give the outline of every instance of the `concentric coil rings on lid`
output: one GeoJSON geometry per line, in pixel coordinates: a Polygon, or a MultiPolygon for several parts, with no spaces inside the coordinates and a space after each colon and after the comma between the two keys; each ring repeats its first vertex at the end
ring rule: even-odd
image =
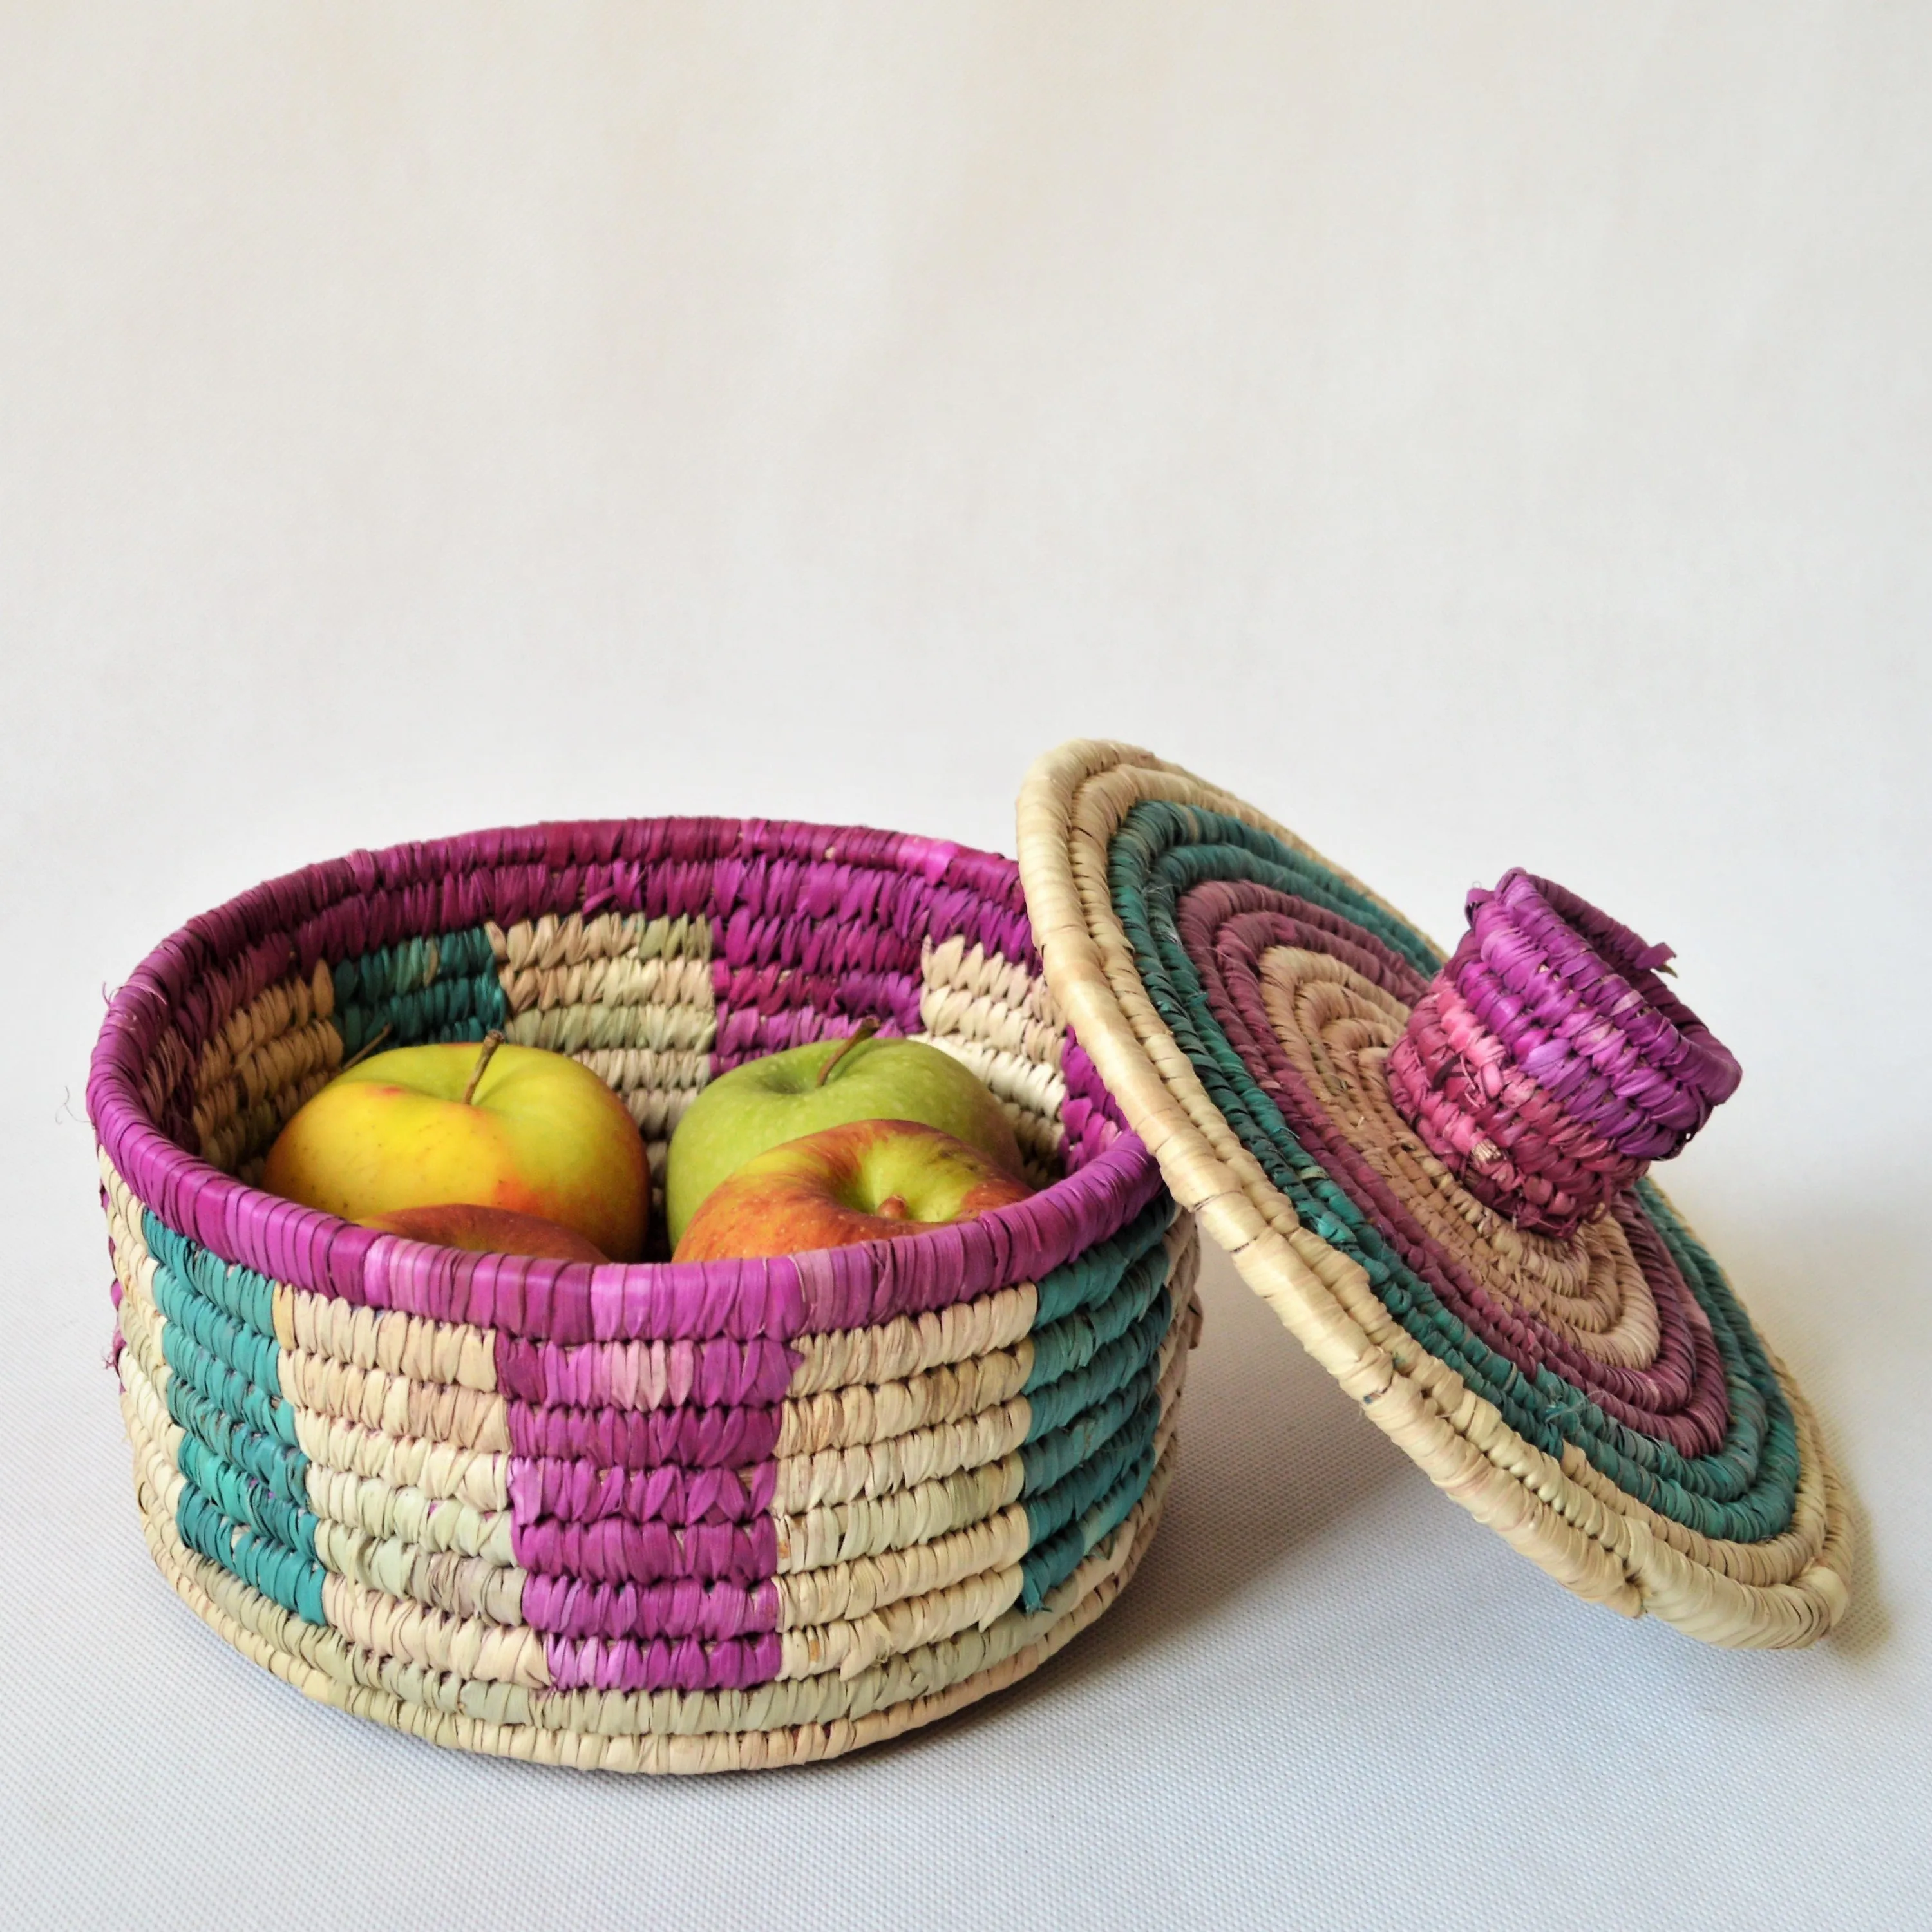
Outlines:
{"type": "Polygon", "coordinates": [[[1625,1171],[1594,1202],[1555,1202],[1564,1226],[1536,1226],[1557,1189],[1508,1214],[1467,1183],[1469,1151],[1406,1100],[1390,1071],[1406,1053],[1431,1068],[1420,1033],[1460,1024],[1430,995],[1476,983],[1468,1010],[1511,1064],[1489,1093],[1475,1034],[1453,1041],[1468,1094],[1451,1094],[1462,1120],[1500,1094],[1518,1111],[1492,1150],[1546,1162],[1612,1150],[1592,1184],[1682,1139],[1736,1082],[1736,1065],[1653,976],[1658,953],[1567,894],[1517,874],[1478,902],[1462,976],[1391,908],[1262,813],[1145,752],[1083,740],[1042,759],[1021,795],[1020,862],[1045,964],[1072,1025],[1175,1192],[1294,1334],[1438,1484],[1572,1590],[1630,1614],[1648,1610],[1707,1640],[1750,1646],[1806,1643],[1828,1629],[1847,1601],[1850,1541],[1843,1500],[1809,1410],[1704,1249],[1653,1184],[1625,1171]]]}

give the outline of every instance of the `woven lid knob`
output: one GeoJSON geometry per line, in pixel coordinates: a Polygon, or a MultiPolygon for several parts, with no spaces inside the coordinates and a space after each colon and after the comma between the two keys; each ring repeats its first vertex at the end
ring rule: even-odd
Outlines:
{"type": "Polygon", "coordinates": [[[1738,1062],[1657,976],[1672,949],[1650,944],[1564,888],[1516,868],[1467,899],[1468,931],[1415,1007],[1387,1066],[1396,1108],[1467,1190],[1525,1228],[1566,1237],[1658,1160],[1677,1154],[1740,1082],[1738,1062]]]}

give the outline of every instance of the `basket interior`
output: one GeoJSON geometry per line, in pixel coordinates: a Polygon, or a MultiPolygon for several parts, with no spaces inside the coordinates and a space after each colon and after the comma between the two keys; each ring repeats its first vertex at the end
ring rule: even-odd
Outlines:
{"type": "Polygon", "coordinates": [[[148,1012],[132,1076],[144,1114],[182,1150],[253,1186],[280,1126],[354,1054],[423,1042],[478,1040],[494,1027],[512,1042],[570,1053],[622,1097],[646,1142],[654,1186],[650,1259],[664,1258],[662,1174],[668,1139],[691,1100],[710,1079],[744,1061],[877,1021],[881,1034],[927,1040],[964,1062],[994,1092],[1010,1118],[1034,1186],[1044,1188],[1094,1158],[1121,1130],[1113,1103],[1067,1033],[1032,945],[1016,869],[1005,859],[900,834],[760,821],[666,819],[536,828],[356,856],[271,883],[192,923],[148,962],[167,1010],[148,1012]]]}

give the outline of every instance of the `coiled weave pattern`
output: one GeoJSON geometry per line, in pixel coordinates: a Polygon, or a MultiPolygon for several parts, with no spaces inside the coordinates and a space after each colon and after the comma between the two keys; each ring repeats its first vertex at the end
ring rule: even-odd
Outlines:
{"type": "Polygon", "coordinates": [[[1159,1518],[1196,1309],[1194,1235],[1066,1028],[1042,976],[1011,863],[940,842],[864,830],[712,819],[544,826],[362,854],[275,880],[192,922],[146,961],[111,1004],[89,1080],[115,1276],[118,1359],[142,1520],[156,1562],[186,1601],[237,1647],[312,1696],[447,1745],[581,1766],[678,1772],[800,1762],[836,1754],[940,1716],[1028,1672],[1106,1606],[1137,1564],[1159,1518]],[[506,1036],[575,1054],[621,1095],[644,1137],[658,1190],[669,1133],[706,1080],[748,1058],[850,1029],[866,1016],[953,1052],[1001,1098],[1041,1192],[1012,1209],[893,1243],[765,1261],[598,1267],[462,1253],[377,1234],[274,1198],[250,1184],[279,1127],[362,1045],[506,1036]]]}
{"type": "Polygon", "coordinates": [[[1078,740],[1037,763],[1021,796],[1020,848],[1032,914],[1057,994],[1174,1190],[1297,1337],[1440,1486],[1574,1592],[1628,1614],[1652,1613],[1707,1641],[1764,1647],[1807,1644],[1829,1630],[1848,1602],[1851,1538],[1845,1502],[1810,1411],[1715,1264],[1642,1168],[1682,1144],[1737,1083],[1736,1064],[1654,976],[1664,953],[1558,888],[1518,872],[1472,900],[1472,937],[1448,963],[1392,908],[1252,807],[1136,748],[1078,740]]]}

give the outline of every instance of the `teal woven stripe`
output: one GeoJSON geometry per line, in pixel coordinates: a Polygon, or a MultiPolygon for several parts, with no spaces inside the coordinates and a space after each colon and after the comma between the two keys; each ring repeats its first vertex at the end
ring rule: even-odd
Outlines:
{"type": "Polygon", "coordinates": [[[1030,1397],[1032,1415],[1026,1441],[1034,1442],[1060,1428],[1082,1412],[1096,1406],[1126,1384],[1157,1355],[1171,1323],[1171,1301],[1163,1285],[1139,1320],[1118,1339],[1100,1350],[1085,1368],[1074,1371],[1045,1386],[1030,1397]]]}
{"type": "Polygon", "coordinates": [[[304,1453],[240,1420],[206,1397],[183,1376],[170,1376],[166,1394],[166,1406],[172,1419],[210,1452],[250,1478],[265,1484],[276,1495],[298,1508],[307,1504],[309,1460],[304,1453]]]}
{"type": "Polygon", "coordinates": [[[324,1572],[320,1564],[229,1517],[192,1482],[184,1483],[177,1513],[177,1525],[184,1544],[242,1579],[287,1610],[317,1625],[326,1624],[322,1597],[324,1572]]]}
{"type": "Polygon", "coordinates": [[[1104,1347],[1116,1340],[1143,1316],[1167,1281],[1169,1264],[1164,1243],[1158,1241],[1130,1264],[1106,1298],[1034,1330],[1034,1360],[1022,1391],[1030,1395],[1066,1375],[1086,1367],[1104,1347]]]}
{"type": "Polygon", "coordinates": [[[164,1318],[163,1352],[176,1371],[170,1378],[166,1400],[171,1418],[216,1456],[294,1505],[306,1502],[308,1459],[295,1444],[292,1414],[280,1399],[279,1345],[274,1338],[272,1313],[273,1282],[254,1270],[224,1262],[169,1228],[149,1210],[144,1214],[144,1234],[156,1264],[153,1293],[164,1318]]]}
{"type": "Polygon", "coordinates": [[[280,1398],[280,1352],[272,1324],[273,1285],[256,1272],[225,1263],[148,1214],[143,1227],[155,1263],[152,1290],[163,1321],[160,1344],[171,1371],[166,1398],[170,1414],[184,1431],[176,1457],[184,1483],[176,1519],[184,1542],[292,1611],[322,1622],[321,1570],[316,1562],[316,1518],[306,1506],[308,1460],[296,1444],[293,1409],[280,1398]]]}
{"type": "Polygon", "coordinates": [[[268,1278],[240,1264],[226,1262],[196,1242],[176,1232],[150,1210],[143,1209],[142,1232],[151,1253],[173,1276],[226,1315],[273,1343],[275,1339],[273,1316],[274,1283],[268,1278]]]}
{"type": "Polygon", "coordinates": [[[1124,1470],[1130,1468],[1157,1430],[1161,1408],[1156,1392],[1144,1390],[1121,1427],[1117,1429],[1095,1454],[1080,1463],[1049,1490],[1028,1499],[1025,1505],[1034,1545],[1036,1549],[1109,1491],[1124,1470]]]}
{"type": "Polygon", "coordinates": [[[1796,1481],[1796,1426],[1758,1340],[1714,1264],[1669,1219],[1654,1188],[1642,1187],[1638,1196],[1679,1263],[1690,1292],[1708,1317],[1725,1371],[1732,1413],[1729,1436],[1718,1454],[1694,1460],[1604,1415],[1592,1401],[1544,1367],[1528,1379],[1448,1310],[1290,1130],[1271,1098],[1261,1090],[1209,1010],[1197,974],[1180,941],[1174,914],[1179,896],[1207,878],[1253,879],[1355,919],[1427,972],[1437,963],[1424,943],[1322,867],[1241,823],[1196,808],[1143,803],[1128,814],[1110,850],[1111,891],[1151,998],[1230,1124],[1310,1228],[1360,1264],[1391,1315],[1429,1351],[1454,1367],[1526,1438],[1555,1456],[1572,1442],[1619,1486],[1673,1520],[1711,1536],[1753,1542],[1782,1533],[1791,1520],[1796,1481]]]}
{"type": "Polygon", "coordinates": [[[1036,1610],[1049,1593],[1074,1571],[1082,1559],[1124,1520],[1144,1492],[1156,1464],[1154,1441],[1159,1414],[1157,1402],[1148,1406],[1153,1418],[1144,1427],[1124,1432],[1115,1450],[1078,1474],[1082,1480],[1098,1477],[1117,1452],[1124,1461],[1102,1494],[1084,1506],[1078,1519],[1036,1544],[1022,1560],[1023,1606],[1036,1610]]]}
{"type": "Polygon", "coordinates": [[[334,1023],[342,1036],[346,1053],[354,1053],[388,1025],[385,1047],[442,1041],[480,1040],[487,1031],[504,1024],[507,1010],[487,932],[480,926],[383,947],[334,966],[334,1023]]]}
{"type": "Polygon", "coordinates": [[[162,1324],[162,1351],[172,1376],[184,1381],[203,1398],[233,1418],[243,1420],[258,1432],[274,1438],[292,1448],[297,1446],[292,1412],[278,1395],[270,1394],[200,1344],[184,1324],[169,1321],[162,1324]]]}
{"type": "MultiPolygon", "coordinates": [[[[165,1319],[164,1341],[187,1338],[206,1354],[269,1396],[280,1398],[280,1349],[272,1336],[265,1337],[198,1293],[170,1268],[157,1264],[152,1283],[154,1303],[165,1319]]],[[[292,1442],[292,1424],[285,1439],[292,1442]]]]}
{"type": "Polygon", "coordinates": [[[1162,1242],[1175,1212],[1172,1199],[1163,1192],[1126,1226],[1042,1278],[1038,1285],[1039,1304],[1034,1319],[1034,1333],[1079,1309],[1106,1298],[1129,1266],[1162,1242]]]}
{"type": "MultiPolygon", "coordinates": [[[[1158,1385],[1156,1363],[1150,1363],[1121,1388],[1050,1434],[1022,1446],[1022,1497],[1031,1502],[1052,1490],[1082,1464],[1099,1453],[1132,1418],[1158,1385]]],[[[1033,1540],[1046,1533],[1035,1525],[1033,1540]]]]}
{"type": "Polygon", "coordinates": [[[190,1434],[184,1437],[178,1448],[178,1466],[182,1475],[227,1516],[304,1557],[314,1558],[316,1520],[313,1514],[276,1494],[268,1485],[242,1471],[190,1434]]]}
{"type": "Polygon", "coordinates": [[[1033,1409],[1028,1439],[1021,1450],[1030,1548],[1022,1562],[1024,1606],[1034,1610],[1133,1504],[1154,1467],[1150,1444],[1160,1420],[1157,1359],[1172,1324],[1174,1304],[1166,1286],[1171,1264],[1164,1240],[1176,1210],[1164,1193],[1125,1228],[1041,1280],[1033,1336],[1034,1360],[1024,1389],[1033,1409]],[[1125,1496],[1117,1514],[1105,1520],[1117,1490],[1125,1496]]]}

